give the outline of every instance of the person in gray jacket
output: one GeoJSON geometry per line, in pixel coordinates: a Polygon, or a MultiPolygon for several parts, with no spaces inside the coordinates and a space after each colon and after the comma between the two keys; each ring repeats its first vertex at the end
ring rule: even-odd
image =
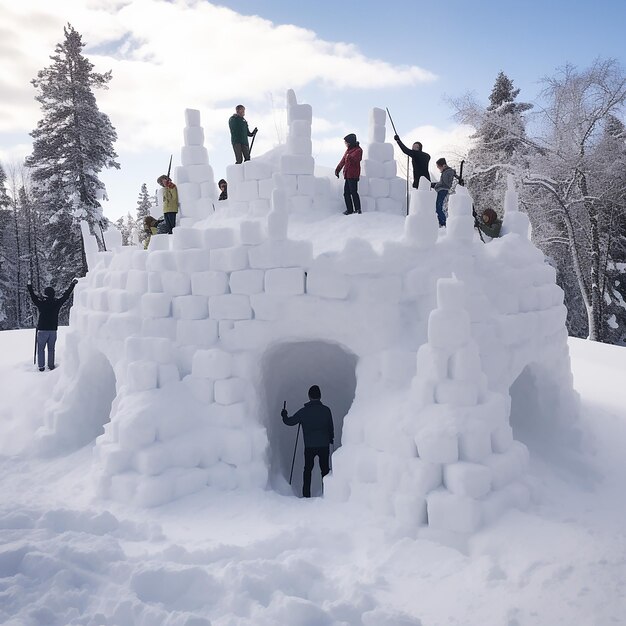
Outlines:
{"type": "Polygon", "coordinates": [[[431,187],[434,188],[437,193],[436,206],[436,212],[440,227],[446,226],[446,216],[443,209],[444,202],[452,186],[456,174],[455,170],[447,165],[445,158],[441,158],[436,161],[436,165],[441,174],[439,182],[431,183],[431,187]]]}
{"type": "Polygon", "coordinates": [[[309,401],[290,418],[286,409],[281,410],[282,423],[291,426],[298,424],[302,426],[305,450],[305,461],[303,475],[303,497],[309,498],[311,494],[311,477],[315,456],[319,458],[319,464],[323,480],[330,470],[330,454],[329,447],[334,441],[334,428],[331,410],[321,402],[321,391],[317,385],[312,385],[308,391],[309,401]]]}

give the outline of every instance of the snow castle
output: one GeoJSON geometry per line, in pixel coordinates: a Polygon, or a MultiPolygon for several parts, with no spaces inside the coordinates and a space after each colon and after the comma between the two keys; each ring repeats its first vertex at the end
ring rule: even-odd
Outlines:
{"type": "Polygon", "coordinates": [[[42,449],[76,448],[95,440],[94,468],[101,496],[142,506],[156,506],[209,486],[218,489],[271,489],[290,496],[301,492],[301,454],[291,487],[288,482],[296,429],[283,426],[279,414],[284,400],[291,414],[305,402],[308,386],[318,384],[334,415],[336,436],[331,475],[324,482],[325,499],[357,502],[389,516],[403,527],[470,533],[511,507],[524,507],[530,498],[524,475],[529,449],[515,437],[533,428],[556,434],[576,421],[578,406],[572,386],[562,290],[555,283],[555,271],[529,239],[529,220],[519,211],[512,180],[505,199],[504,236],[483,245],[474,231],[471,199],[463,187],[450,197],[448,227],[440,232],[435,213],[435,194],[427,185],[411,192],[409,215],[403,219],[405,182],[396,176],[393,146],[385,141],[385,111],[373,109],[362,182],[363,216],[344,218],[346,226],[375,212],[404,221],[403,234],[376,249],[366,237],[347,238],[343,250],[315,253],[311,239],[289,237],[289,219],[319,214],[320,221],[339,212],[340,193],[329,178],[315,177],[311,138],[312,109],[287,92],[288,136],[286,144],[263,156],[228,168],[229,206],[217,201],[198,111],[187,110],[181,164],[174,172],[181,202],[180,224],[171,235],[154,235],[148,250],[118,246],[112,251],[98,253],[88,241],[89,272],[76,288],[60,381],[38,437],[42,449]]]}

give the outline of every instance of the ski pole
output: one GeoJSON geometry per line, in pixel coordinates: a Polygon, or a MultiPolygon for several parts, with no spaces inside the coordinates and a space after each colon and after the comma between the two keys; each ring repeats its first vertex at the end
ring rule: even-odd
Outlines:
{"type": "Polygon", "coordinates": [[[298,428],[294,447],[294,451],[292,461],[289,483],[291,486],[292,482],[293,472],[295,461],[297,447],[299,435],[301,424],[298,424],[298,428]]]}
{"type": "Polygon", "coordinates": [[[396,128],[389,110],[386,106],[386,110],[390,120],[392,126],[394,131],[394,135],[398,135],[396,128]]]}
{"type": "Polygon", "coordinates": [[[257,133],[255,132],[253,135],[252,141],[249,149],[249,153],[251,156],[252,149],[256,136],[257,133]]]}

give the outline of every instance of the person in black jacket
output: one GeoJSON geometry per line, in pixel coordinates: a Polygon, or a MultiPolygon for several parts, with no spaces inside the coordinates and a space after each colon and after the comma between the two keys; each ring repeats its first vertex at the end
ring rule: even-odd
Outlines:
{"type": "Polygon", "coordinates": [[[322,479],[330,472],[330,456],[329,447],[334,441],[334,428],[331,410],[321,402],[321,391],[317,385],[313,385],[308,391],[309,401],[290,418],[285,408],[281,412],[282,420],[287,425],[291,426],[301,424],[303,432],[305,451],[305,461],[303,475],[303,497],[310,498],[311,476],[315,457],[318,456],[322,479]]]}
{"type": "Polygon", "coordinates": [[[37,296],[34,292],[30,281],[27,285],[30,296],[33,302],[38,309],[39,313],[37,327],[37,351],[39,371],[45,371],[45,348],[48,347],[48,366],[49,370],[55,369],[55,346],[57,335],[59,310],[68,299],[77,283],[77,279],[73,279],[70,285],[60,298],[55,298],[55,291],[50,285],[44,289],[44,298],[37,296]]]}
{"type": "Polygon", "coordinates": [[[422,142],[417,142],[413,143],[412,149],[407,148],[403,143],[398,135],[394,135],[394,139],[398,144],[403,153],[411,157],[412,161],[413,175],[413,182],[412,187],[417,189],[418,187],[420,177],[424,177],[430,181],[430,176],[428,168],[430,159],[430,155],[422,151],[422,142]]]}

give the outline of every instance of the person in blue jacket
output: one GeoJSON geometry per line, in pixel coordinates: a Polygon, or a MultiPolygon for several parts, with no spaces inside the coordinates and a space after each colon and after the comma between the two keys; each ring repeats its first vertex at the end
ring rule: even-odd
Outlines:
{"type": "Polygon", "coordinates": [[[311,494],[311,476],[315,457],[318,456],[322,479],[330,472],[330,446],[334,441],[334,429],[332,415],[330,408],[322,404],[320,388],[316,385],[312,385],[308,392],[309,401],[290,418],[286,409],[281,410],[281,416],[284,424],[291,426],[299,424],[302,426],[305,450],[305,461],[303,475],[303,497],[309,498],[311,494]]]}

